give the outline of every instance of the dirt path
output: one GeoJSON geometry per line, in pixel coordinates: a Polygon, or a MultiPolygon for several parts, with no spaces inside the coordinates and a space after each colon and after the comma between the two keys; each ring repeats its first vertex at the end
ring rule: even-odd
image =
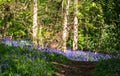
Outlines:
{"type": "Polygon", "coordinates": [[[94,67],[97,62],[91,62],[77,61],[70,61],[67,63],[63,63],[65,64],[61,63],[53,62],[53,64],[61,68],[55,73],[56,75],[57,76],[91,76],[91,70],[95,68],[94,67]]]}

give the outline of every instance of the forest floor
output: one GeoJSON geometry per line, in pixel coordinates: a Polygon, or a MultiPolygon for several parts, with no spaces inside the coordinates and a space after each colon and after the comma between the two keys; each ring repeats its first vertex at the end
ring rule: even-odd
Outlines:
{"type": "Polygon", "coordinates": [[[95,66],[97,62],[83,61],[70,61],[72,60],[68,61],[67,63],[62,63],[54,62],[52,63],[60,68],[58,71],[55,72],[55,74],[57,76],[93,76],[91,74],[93,69],[94,69],[95,66]]]}

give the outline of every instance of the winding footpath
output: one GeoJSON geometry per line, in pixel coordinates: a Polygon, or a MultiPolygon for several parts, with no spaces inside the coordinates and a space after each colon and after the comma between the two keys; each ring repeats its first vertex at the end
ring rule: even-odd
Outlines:
{"type": "Polygon", "coordinates": [[[71,61],[71,60],[67,63],[62,63],[54,62],[52,63],[60,68],[60,69],[55,72],[55,75],[58,76],[92,76],[91,73],[92,75],[92,70],[93,70],[97,62],[83,61],[71,61]]]}

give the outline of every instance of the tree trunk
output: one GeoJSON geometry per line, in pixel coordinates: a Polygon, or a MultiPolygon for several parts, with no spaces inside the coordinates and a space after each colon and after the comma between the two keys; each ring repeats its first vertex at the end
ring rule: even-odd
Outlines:
{"type": "Polygon", "coordinates": [[[37,39],[38,47],[39,45],[42,49],[44,47],[42,34],[42,25],[39,25],[38,28],[37,35],[37,39]]]}
{"type": "Polygon", "coordinates": [[[63,14],[64,4],[64,0],[62,0],[62,1],[61,7],[62,5],[61,13],[63,19],[63,14]]]}
{"type": "Polygon", "coordinates": [[[68,19],[69,7],[70,0],[66,0],[65,4],[66,3],[65,7],[66,5],[64,15],[63,28],[63,38],[62,36],[63,40],[63,45],[62,50],[65,51],[66,50],[66,46],[67,36],[67,31],[68,19]]]}
{"type": "Polygon", "coordinates": [[[73,50],[77,50],[78,48],[77,41],[78,43],[78,20],[77,16],[78,12],[78,0],[74,0],[74,32],[73,45],[73,50]]]}
{"type": "Polygon", "coordinates": [[[6,27],[4,27],[3,33],[3,37],[6,37],[7,31],[8,30],[10,26],[10,22],[8,22],[6,23],[6,27]]]}
{"type": "Polygon", "coordinates": [[[37,9],[38,11],[37,4],[37,0],[33,0],[33,20],[32,33],[33,42],[36,46],[37,44],[37,32],[38,28],[37,21],[37,9]]]}

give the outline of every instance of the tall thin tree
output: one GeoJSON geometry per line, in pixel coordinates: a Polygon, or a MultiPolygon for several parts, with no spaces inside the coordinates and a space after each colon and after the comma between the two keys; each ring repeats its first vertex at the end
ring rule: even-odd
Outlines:
{"type": "Polygon", "coordinates": [[[33,0],[33,20],[32,33],[33,42],[36,46],[37,44],[37,32],[38,28],[37,19],[37,10],[38,12],[37,4],[37,0],[33,0]]]}
{"type": "Polygon", "coordinates": [[[78,40],[78,16],[77,18],[78,12],[78,0],[74,0],[74,32],[73,45],[73,50],[77,50],[78,48],[78,42],[77,44],[78,40]]]}
{"type": "Polygon", "coordinates": [[[63,25],[63,37],[62,35],[63,41],[63,45],[62,50],[65,51],[66,50],[66,46],[67,36],[67,30],[68,20],[69,8],[70,0],[64,0],[65,6],[64,18],[63,25]]]}

